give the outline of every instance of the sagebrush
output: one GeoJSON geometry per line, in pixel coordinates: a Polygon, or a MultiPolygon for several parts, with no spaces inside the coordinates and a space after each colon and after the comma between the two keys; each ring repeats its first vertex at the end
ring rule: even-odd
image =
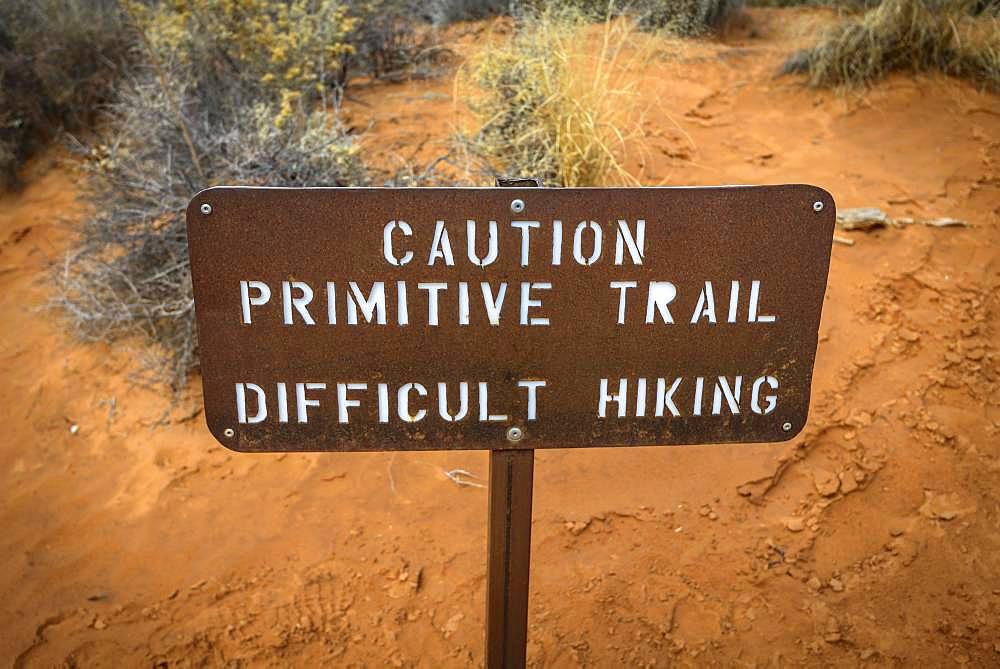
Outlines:
{"type": "MultiPolygon", "coordinates": [[[[198,361],[184,219],[186,204],[197,191],[216,184],[345,186],[366,185],[370,179],[353,140],[322,103],[322,57],[340,52],[304,48],[299,64],[317,62],[313,89],[319,101],[306,101],[307,79],[295,73],[272,82],[252,61],[259,56],[231,42],[232,35],[218,34],[216,43],[192,42],[206,36],[185,34],[186,42],[171,42],[163,18],[132,9],[131,14],[140,32],[145,51],[102,120],[101,140],[86,148],[86,197],[95,207],[85,221],[75,247],[57,273],[57,304],[78,334],[87,339],[111,341],[140,335],[153,344],[148,369],[180,389],[198,361]],[[228,76],[235,63],[199,60],[201,54],[225,55],[244,63],[241,76],[228,76]]],[[[262,37],[254,27],[244,27],[251,44],[260,44],[262,37]]]]}
{"type": "Polygon", "coordinates": [[[339,95],[355,73],[379,77],[404,75],[446,53],[437,43],[435,32],[419,20],[419,5],[413,0],[274,0],[175,0],[170,3],[145,4],[134,0],[125,0],[130,14],[148,39],[150,52],[159,60],[197,69],[192,79],[206,85],[199,93],[211,96],[215,88],[236,86],[255,95],[266,95],[278,100],[285,113],[297,100],[310,101],[339,95]]]}
{"type": "MultiPolygon", "coordinates": [[[[190,198],[202,188],[222,184],[285,186],[365,186],[375,177],[361,159],[355,137],[338,122],[338,105],[353,67],[378,76],[415,65],[432,42],[400,18],[415,7],[396,0],[343,3],[329,0],[175,0],[169,3],[129,1],[122,6],[136,38],[138,56],[115,100],[101,117],[100,140],[80,148],[85,154],[85,197],[94,205],[75,246],[57,272],[55,304],[81,338],[103,341],[132,340],[145,359],[144,371],[180,390],[199,361],[187,250],[185,210],[190,198]]],[[[423,170],[403,164],[392,174],[378,176],[393,185],[422,185],[434,180],[434,164],[423,170]]]]}

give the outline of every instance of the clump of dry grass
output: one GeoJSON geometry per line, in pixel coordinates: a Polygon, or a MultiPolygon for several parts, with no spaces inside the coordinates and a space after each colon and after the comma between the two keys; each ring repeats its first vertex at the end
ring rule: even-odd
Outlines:
{"type": "Polygon", "coordinates": [[[974,3],[967,0],[884,0],[878,7],[826,31],[816,46],[794,54],[783,66],[782,73],[806,73],[811,86],[867,85],[897,70],[920,72],[934,70],[975,81],[989,88],[1000,88],[1000,22],[994,17],[973,18],[974,3]]]}
{"type": "Polygon", "coordinates": [[[637,182],[622,166],[626,153],[642,135],[641,112],[636,103],[639,78],[634,67],[641,58],[643,36],[637,35],[634,22],[623,18],[605,22],[599,28],[590,25],[585,14],[560,7],[524,17],[514,34],[499,42],[487,44],[459,74],[457,99],[467,99],[477,125],[459,136],[460,146],[484,174],[539,177],[547,184],[566,186],[593,186],[637,182]]]}

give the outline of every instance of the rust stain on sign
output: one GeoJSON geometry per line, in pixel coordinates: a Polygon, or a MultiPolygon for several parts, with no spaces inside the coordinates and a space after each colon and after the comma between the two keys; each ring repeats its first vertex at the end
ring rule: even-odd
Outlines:
{"type": "Polygon", "coordinates": [[[805,424],[836,209],[830,193],[810,185],[751,187],[599,189],[319,189],[213,188],[198,194],[188,207],[188,229],[207,423],[223,445],[239,451],[340,451],[525,448],[781,441],[796,435],[805,424]]]}

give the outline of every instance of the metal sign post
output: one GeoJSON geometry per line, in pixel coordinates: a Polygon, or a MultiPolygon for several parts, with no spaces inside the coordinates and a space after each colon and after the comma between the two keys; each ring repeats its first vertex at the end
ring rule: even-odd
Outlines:
{"type": "MultiPolygon", "coordinates": [[[[494,448],[490,451],[486,603],[486,669],[512,669],[525,667],[529,594],[531,526],[533,489],[534,449],[503,450],[494,448]]],[[[535,179],[498,179],[497,187],[541,187],[540,181],[535,179]]],[[[508,440],[518,440],[523,436],[519,428],[511,428],[508,432],[508,440]]]]}
{"type": "Polygon", "coordinates": [[[187,210],[189,256],[196,309],[206,424],[217,441],[239,452],[434,450],[490,450],[486,648],[489,668],[525,666],[534,450],[546,448],[775,442],[793,438],[806,424],[836,210],[829,192],[807,185],[694,188],[542,188],[532,179],[499,181],[500,188],[210,188],[194,196],[187,210]]]}
{"type": "Polygon", "coordinates": [[[501,669],[525,667],[526,655],[534,456],[534,449],[490,450],[486,609],[486,669],[501,669]]]}

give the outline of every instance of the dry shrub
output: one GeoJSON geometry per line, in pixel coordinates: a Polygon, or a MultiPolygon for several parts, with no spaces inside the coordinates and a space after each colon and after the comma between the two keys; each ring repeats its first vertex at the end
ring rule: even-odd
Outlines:
{"type": "MultiPolygon", "coordinates": [[[[127,0],[124,5],[141,48],[135,64],[103,120],[100,142],[85,147],[86,195],[93,207],[73,250],[56,273],[57,293],[54,302],[76,333],[87,340],[145,339],[143,370],[151,381],[166,381],[179,391],[198,362],[184,211],[190,198],[201,189],[220,184],[287,186],[361,186],[371,184],[373,175],[360,159],[357,143],[338,123],[335,110],[352,68],[371,67],[383,73],[416,61],[420,53],[409,51],[403,62],[391,54],[419,43],[408,38],[416,33],[399,19],[408,6],[397,0],[342,2],[331,0],[127,0]]],[[[391,184],[423,185],[434,180],[434,165],[421,171],[406,165],[384,178],[391,184]]]]}
{"type": "Polygon", "coordinates": [[[832,7],[848,11],[859,11],[873,8],[879,5],[882,0],[748,0],[747,4],[751,6],[762,7],[782,7],[813,6],[832,7]]]}
{"type": "Polygon", "coordinates": [[[974,18],[971,13],[976,4],[965,0],[884,0],[877,8],[828,30],[814,47],[794,54],[783,66],[783,73],[806,73],[811,86],[867,85],[897,70],[916,72],[934,70],[975,81],[989,88],[1000,88],[1000,24],[995,17],[974,18]]]}
{"type": "Polygon", "coordinates": [[[238,95],[251,104],[261,98],[279,104],[278,124],[301,101],[310,101],[342,88],[346,84],[349,64],[356,50],[349,39],[360,20],[350,15],[348,6],[338,0],[174,0],[170,2],[140,2],[136,0],[123,0],[130,17],[139,29],[148,59],[156,68],[169,69],[176,74],[175,83],[203,102],[206,109],[224,109],[225,104],[239,104],[238,95]]]}
{"type": "Polygon", "coordinates": [[[625,19],[610,20],[597,29],[589,25],[584,14],[563,9],[549,10],[525,17],[514,34],[501,42],[487,44],[458,75],[459,96],[467,100],[477,122],[475,129],[465,131],[458,140],[479,171],[489,174],[542,178],[546,184],[566,186],[592,186],[636,182],[622,166],[625,153],[641,135],[641,111],[636,107],[638,79],[634,67],[641,58],[642,36],[636,34],[634,23],[625,19]]]}
{"type": "Polygon", "coordinates": [[[50,140],[63,128],[73,131],[88,126],[97,107],[110,97],[112,85],[129,58],[134,38],[127,28],[116,0],[3,0],[0,4],[0,186],[15,184],[18,167],[35,150],[50,140]]]}
{"type": "MultiPolygon", "coordinates": [[[[581,14],[593,21],[604,21],[611,17],[626,16],[633,17],[641,29],[662,31],[674,35],[691,37],[704,35],[721,30],[730,18],[742,11],[745,0],[556,0],[555,5],[581,14]]],[[[542,11],[554,3],[543,0],[527,0],[525,6],[531,11],[542,11]]]]}
{"type": "MultiPolygon", "coordinates": [[[[234,65],[224,59],[208,63],[184,54],[239,54],[244,47],[219,52],[214,45],[166,43],[151,28],[159,29],[163,23],[141,23],[146,62],[136,68],[103,122],[102,140],[88,149],[86,195],[94,207],[72,251],[57,274],[57,304],[75,332],[85,339],[111,341],[141,335],[154,345],[146,369],[179,389],[198,362],[184,217],[189,197],[205,187],[220,184],[287,186],[365,186],[370,180],[353,141],[323,107],[314,113],[292,86],[306,83],[296,74],[276,83],[264,80],[251,63],[245,76],[224,76],[234,65]]],[[[247,48],[245,58],[256,58],[247,48]]],[[[218,35],[220,42],[232,37],[218,35]]]]}
{"type": "Polygon", "coordinates": [[[637,5],[639,21],[642,26],[648,28],[662,29],[670,33],[682,36],[697,36],[721,30],[731,18],[743,10],[745,0],[646,0],[637,5]]]}
{"type": "Polygon", "coordinates": [[[435,67],[450,51],[440,45],[435,31],[431,25],[432,17],[425,6],[417,0],[355,0],[351,5],[350,15],[357,20],[350,38],[354,53],[350,61],[353,67],[362,73],[380,79],[398,79],[415,76],[426,76],[434,73],[435,67]]]}
{"type": "Polygon", "coordinates": [[[517,3],[513,0],[426,0],[422,5],[422,10],[427,19],[436,25],[444,25],[458,21],[465,21],[481,19],[496,15],[510,13],[512,6],[517,3]]]}
{"type": "Polygon", "coordinates": [[[414,73],[423,74],[448,51],[439,46],[435,31],[422,20],[418,0],[177,0],[167,3],[124,0],[133,19],[148,37],[150,48],[162,62],[179,64],[198,70],[194,79],[208,87],[199,93],[209,95],[219,86],[231,87],[236,79],[240,88],[256,95],[276,97],[286,111],[298,100],[310,101],[329,95],[338,96],[354,74],[397,78],[414,73]]]}

